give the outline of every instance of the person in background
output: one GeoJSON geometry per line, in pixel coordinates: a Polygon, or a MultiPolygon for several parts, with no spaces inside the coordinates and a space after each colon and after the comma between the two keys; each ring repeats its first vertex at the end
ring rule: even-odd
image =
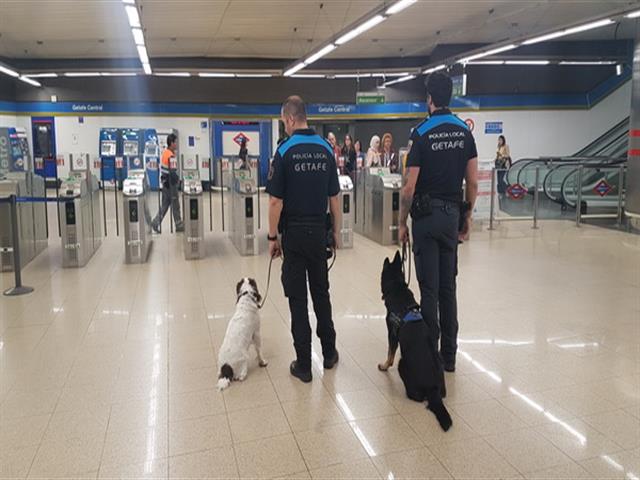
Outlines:
{"type": "Polygon", "coordinates": [[[498,142],[495,161],[495,167],[497,170],[496,174],[497,176],[496,180],[498,193],[503,195],[506,191],[506,185],[505,181],[506,171],[511,167],[512,163],[509,146],[508,146],[504,135],[500,135],[498,138],[498,142]]]}
{"type": "Polygon", "coordinates": [[[345,168],[346,174],[353,178],[353,172],[356,170],[357,166],[356,164],[357,160],[356,152],[351,135],[346,134],[341,154],[345,159],[345,168]]]}
{"type": "Polygon", "coordinates": [[[389,133],[385,133],[382,139],[381,158],[382,166],[390,168],[391,173],[396,173],[399,169],[397,154],[393,148],[393,136],[389,133]]]}
{"type": "Polygon", "coordinates": [[[239,169],[250,170],[250,166],[248,162],[248,156],[247,141],[245,137],[243,137],[241,141],[239,154],[240,164],[239,169]]]}
{"type": "Polygon", "coordinates": [[[377,167],[381,166],[380,141],[380,137],[377,135],[372,135],[370,142],[370,146],[367,153],[366,158],[366,167],[377,167]]]}
{"type": "Polygon", "coordinates": [[[341,154],[341,150],[340,146],[337,141],[335,134],[333,132],[329,132],[327,136],[327,139],[331,146],[333,150],[334,155],[337,161],[338,158],[341,154]]]}
{"type": "Polygon", "coordinates": [[[151,224],[152,228],[156,233],[160,233],[160,226],[169,208],[171,207],[177,232],[184,232],[184,225],[181,218],[179,195],[178,189],[180,180],[176,168],[172,166],[171,160],[175,155],[177,148],[178,140],[176,134],[169,134],[167,137],[167,147],[162,153],[160,169],[161,173],[162,199],[159,212],[151,224]]]}

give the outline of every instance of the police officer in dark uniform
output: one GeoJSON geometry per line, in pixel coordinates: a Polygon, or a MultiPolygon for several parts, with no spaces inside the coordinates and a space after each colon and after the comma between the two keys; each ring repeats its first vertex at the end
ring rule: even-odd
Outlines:
{"type": "Polygon", "coordinates": [[[337,167],[333,151],[329,143],[308,127],[304,102],[299,96],[291,96],[282,105],[281,118],[289,138],[280,144],[271,165],[267,189],[270,196],[269,211],[269,250],[272,257],[283,255],[282,280],[285,295],[288,299],[291,315],[291,326],[297,358],[290,366],[291,374],[306,383],[311,381],[312,332],[309,322],[307,302],[307,278],[317,321],[317,334],[321,341],[325,369],[331,369],[339,361],[329,293],[327,257],[327,203],[329,203],[333,225],[333,243],[337,244],[336,226],[341,224],[338,196],[339,186],[337,167]],[[282,246],[278,238],[279,230],[282,234],[282,246]]]}
{"type": "Polygon", "coordinates": [[[412,221],[413,247],[417,277],[420,285],[422,314],[432,329],[435,341],[441,335],[439,351],[446,371],[455,372],[458,327],[456,294],[457,250],[462,200],[462,181],[466,180],[466,200],[470,204],[460,236],[463,240],[468,238],[471,222],[471,215],[478,191],[478,165],[475,141],[466,124],[452,113],[448,108],[452,93],[452,81],[448,75],[438,72],[432,74],[427,81],[427,100],[430,116],[413,130],[407,162],[407,172],[401,196],[400,240],[404,243],[408,240],[407,215],[411,213],[412,221]]]}

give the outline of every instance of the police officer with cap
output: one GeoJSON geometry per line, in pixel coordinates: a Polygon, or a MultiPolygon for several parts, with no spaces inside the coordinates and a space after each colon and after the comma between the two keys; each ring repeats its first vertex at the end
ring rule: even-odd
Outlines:
{"type": "Polygon", "coordinates": [[[427,100],[430,116],[413,130],[407,162],[407,170],[401,195],[400,227],[399,234],[402,242],[406,243],[409,238],[407,218],[411,212],[415,265],[421,293],[421,309],[423,316],[432,329],[435,342],[441,334],[439,349],[445,371],[455,372],[458,329],[456,287],[458,238],[468,239],[471,222],[471,215],[478,191],[478,170],[477,151],[474,139],[467,125],[450,111],[448,107],[452,96],[452,81],[448,75],[436,71],[427,80],[427,100]],[[462,201],[462,183],[464,178],[466,185],[466,200],[470,205],[465,218],[460,220],[462,201]],[[461,220],[464,226],[459,233],[459,224],[461,220]]]}
{"type": "Polygon", "coordinates": [[[290,373],[305,383],[311,382],[312,331],[309,322],[307,299],[307,278],[317,321],[317,334],[321,341],[325,369],[331,369],[339,361],[330,300],[327,259],[327,202],[330,209],[333,225],[333,245],[337,244],[337,228],[341,223],[341,214],[338,201],[339,183],[336,163],[333,150],[329,143],[308,127],[304,101],[298,96],[291,96],[284,102],[281,112],[281,118],[289,138],[280,144],[270,167],[267,191],[270,195],[269,210],[269,252],[272,257],[283,255],[282,280],[285,295],[288,299],[291,316],[291,327],[297,359],[291,363],[290,373]],[[278,238],[279,230],[282,234],[282,245],[278,238]]]}

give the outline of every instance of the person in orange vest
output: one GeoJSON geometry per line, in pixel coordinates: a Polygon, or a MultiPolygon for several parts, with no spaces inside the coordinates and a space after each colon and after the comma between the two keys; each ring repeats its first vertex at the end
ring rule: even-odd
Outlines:
{"type": "Polygon", "coordinates": [[[175,156],[177,148],[177,137],[174,133],[167,136],[167,147],[162,153],[160,169],[161,176],[162,194],[160,209],[151,226],[156,233],[160,233],[160,226],[169,208],[172,207],[173,216],[177,232],[184,231],[184,225],[181,218],[180,205],[178,196],[179,178],[175,165],[175,159],[172,166],[172,160],[175,156]]]}

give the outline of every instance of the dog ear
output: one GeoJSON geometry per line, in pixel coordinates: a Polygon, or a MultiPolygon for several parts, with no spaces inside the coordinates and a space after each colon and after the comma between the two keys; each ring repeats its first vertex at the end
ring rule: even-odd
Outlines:
{"type": "Polygon", "coordinates": [[[401,259],[400,252],[398,251],[396,251],[393,262],[394,264],[398,264],[401,263],[402,260],[401,259]]]}
{"type": "Polygon", "coordinates": [[[237,284],[236,287],[236,295],[239,295],[240,293],[240,289],[244,281],[242,278],[237,284]]]}
{"type": "Polygon", "coordinates": [[[389,258],[385,258],[384,262],[383,267],[388,267],[390,264],[389,258]]]}

